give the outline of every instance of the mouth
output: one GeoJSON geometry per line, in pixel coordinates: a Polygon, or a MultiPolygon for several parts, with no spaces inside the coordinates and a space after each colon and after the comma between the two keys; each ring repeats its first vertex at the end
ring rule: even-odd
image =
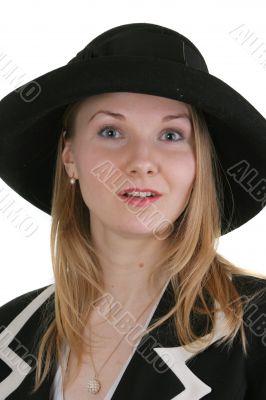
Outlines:
{"type": "Polygon", "coordinates": [[[129,194],[125,193],[123,194],[119,194],[119,196],[122,200],[128,204],[134,205],[137,206],[142,207],[146,205],[150,204],[158,200],[161,196],[162,195],[144,196],[146,197],[127,195],[129,194]]]}

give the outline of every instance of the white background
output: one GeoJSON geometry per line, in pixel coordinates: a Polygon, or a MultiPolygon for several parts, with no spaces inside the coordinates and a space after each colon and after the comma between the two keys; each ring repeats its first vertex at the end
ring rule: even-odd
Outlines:
{"type": "MultiPolygon", "coordinates": [[[[47,0],[43,2],[25,1],[2,1],[0,16],[0,55],[10,62],[10,66],[18,66],[13,76],[24,75],[20,85],[15,85],[10,78],[5,77],[4,62],[0,62],[0,99],[17,87],[47,72],[65,64],[96,36],[115,26],[135,22],[148,22],[166,26],[175,30],[189,38],[198,48],[206,60],[210,73],[222,79],[240,93],[266,118],[265,90],[266,86],[266,38],[265,9],[262,2],[245,2],[181,1],[141,1],[127,2],[114,0],[93,2],[87,1],[64,2],[47,0]],[[232,33],[242,25],[250,39],[246,42],[232,33]]],[[[37,231],[29,237],[16,227],[0,209],[0,266],[1,270],[0,291],[0,305],[26,292],[53,283],[53,275],[50,254],[50,217],[20,197],[0,179],[0,191],[13,199],[17,208],[21,208],[34,221],[37,231]]],[[[266,230],[266,212],[264,208],[257,216],[238,229],[220,238],[218,252],[240,266],[256,271],[266,273],[266,248],[265,244],[266,230]]]]}

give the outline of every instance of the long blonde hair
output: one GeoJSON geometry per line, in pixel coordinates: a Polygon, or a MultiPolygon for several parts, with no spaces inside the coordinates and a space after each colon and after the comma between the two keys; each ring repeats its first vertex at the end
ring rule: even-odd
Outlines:
{"type": "MultiPolygon", "coordinates": [[[[192,342],[200,339],[192,329],[190,317],[192,310],[209,317],[213,328],[215,311],[223,310],[228,323],[229,333],[219,341],[230,346],[240,328],[243,351],[247,355],[247,341],[244,330],[243,319],[244,304],[230,277],[234,275],[251,275],[266,279],[263,275],[234,265],[216,252],[217,240],[221,234],[221,222],[220,217],[223,204],[223,194],[221,190],[219,164],[203,113],[192,106],[188,105],[192,119],[195,138],[196,162],[196,176],[189,201],[184,211],[174,223],[174,230],[168,238],[168,250],[156,264],[150,277],[150,281],[155,280],[163,270],[168,272],[175,295],[175,305],[169,312],[142,333],[146,335],[173,315],[177,335],[181,345],[188,346],[192,342]],[[205,293],[213,300],[217,300],[220,309],[206,303],[205,293]],[[199,299],[201,305],[195,306],[199,299]]],[[[35,382],[33,392],[37,390],[46,377],[52,364],[58,360],[62,368],[62,344],[67,343],[76,355],[78,361],[77,374],[81,364],[84,341],[81,333],[98,298],[104,295],[101,266],[91,238],[90,229],[90,213],[82,197],[79,184],[71,185],[61,157],[64,146],[63,130],[67,131],[66,138],[72,138],[75,132],[74,125],[77,112],[84,99],[66,107],[62,123],[62,131],[59,138],[52,199],[52,221],[50,241],[52,261],[55,280],[54,303],[51,299],[51,305],[54,313],[49,312],[43,322],[44,328],[39,344],[35,382]]]]}

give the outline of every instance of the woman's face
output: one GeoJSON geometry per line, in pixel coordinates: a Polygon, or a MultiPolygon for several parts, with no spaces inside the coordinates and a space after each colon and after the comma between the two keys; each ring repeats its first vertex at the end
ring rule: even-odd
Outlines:
{"type": "Polygon", "coordinates": [[[157,218],[159,214],[172,223],[176,220],[186,207],[193,185],[195,173],[194,132],[186,103],[157,96],[127,92],[112,92],[89,97],[84,102],[78,112],[75,123],[75,136],[64,148],[62,158],[70,176],[74,175],[78,179],[83,199],[90,211],[91,225],[100,224],[120,234],[147,234],[152,232],[152,227],[136,216],[141,208],[125,203],[116,192],[129,187],[149,188],[157,191],[162,194],[159,199],[148,206],[158,211],[157,218]],[[112,113],[118,113],[122,116],[106,114],[102,110],[112,113]],[[182,114],[179,118],[167,117],[182,114]]]}

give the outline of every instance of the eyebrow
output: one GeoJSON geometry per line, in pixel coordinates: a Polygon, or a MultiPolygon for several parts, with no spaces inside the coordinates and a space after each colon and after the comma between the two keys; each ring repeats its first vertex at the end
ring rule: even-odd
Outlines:
{"type": "MultiPolygon", "coordinates": [[[[91,122],[94,117],[99,114],[104,114],[123,120],[127,119],[126,118],[123,114],[114,112],[107,110],[100,110],[98,111],[92,115],[88,121],[89,122],[91,122]]],[[[189,115],[185,113],[182,113],[178,114],[164,116],[162,119],[162,122],[174,119],[181,118],[187,118],[192,124],[192,121],[189,115]]]]}

